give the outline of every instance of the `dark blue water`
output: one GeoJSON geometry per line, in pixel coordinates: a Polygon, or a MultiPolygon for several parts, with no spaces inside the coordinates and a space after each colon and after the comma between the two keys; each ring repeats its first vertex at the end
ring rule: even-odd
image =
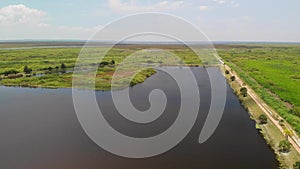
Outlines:
{"type": "MultiPolygon", "coordinates": [[[[76,117],[73,105],[71,89],[36,89],[22,88],[0,87],[0,169],[230,169],[273,169],[279,167],[275,155],[255,128],[255,123],[251,121],[248,114],[238,101],[231,88],[227,85],[227,100],[224,115],[215,133],[205,144],[198,144],[198,138],[205,120],[210,103],[210,86],[207,73],[204,68],[193,68],[201,94],[201,101],[198,119],[192,130],[184,140],[172,150],[155,157],[143,159],[131,159],[115,156],[103,150],[90,140],[81,127],[76,117]]],[[[110,92],[97,92],[97,97],[102,110],[105,117],[115,129],[130,136],[141,137],[147,137],[161,133],[173,123],[178,113],[180,95],[176,84],[173,79],[163,72],[158,72],[143,83],[133,87],[130,92],[132,101],[138,110],[146,110],[150,106],[147,98],[150,91],[155,88],[159,88],[165,91],[168,99],[166,110],[160,118],[151,123],[143,125],[130,122],[117,113],[112,103],[110,92]]]]}

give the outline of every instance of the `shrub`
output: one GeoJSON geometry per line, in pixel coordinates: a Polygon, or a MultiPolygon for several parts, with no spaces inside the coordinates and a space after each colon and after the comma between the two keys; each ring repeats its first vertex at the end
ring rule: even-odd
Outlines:
{"type": "Polygon", "coordinates": [[[295,162],[295,164],[293,166],[294,169],[300,169],[300,161],[299,161],[295,162]]]}
{"type": "Polygon", "coordinates": [[[240,87],[240,92],[243,97],[247,97],[247,88],[246,87],[242,87],[241,89],[240,87]]]}
{"type": "Polygon", "coordinates": [[[230,72],[227,70],[225,70],[225,74],[229,74],[230,72]]]}
{"type": "Polygon", "coordinates": [[[61,65],[61,69],[66,69],[66,66],[63,62],[61,65]]]}
{"type": "Polygon", "coordinates": [[[284,126],[284,120],[282,119],[279,120],[279,125],[282,126],[284,126]]]}
{"type": "Polygon", "coordinates": [[[100,62],[100,67],[102,67],[110,64],[108,63],[110,62],[105,61],[101,61],[103,62],[100,62]]]}
{"type": "Polygon", "coordinates": [[[279,150],[282,152],[289,152],[291,147],[291,144],[286,140],[282,140],[281,142],[280,140],[279,146],[279,150]]]}
{"type": "Polygon", "coordinates": [[[266,124],[268,119],[267,119],[266,115],[262,114],[259,116],[260,125],[261,124],[266,124]]]}
{"type": "Polygon", "coordinates": [[[33,69],[29,68],[27,65],[23,67],[25,68],[23,69],[24,73],[29,74],[33,71],[31,70],[33,69]]]}

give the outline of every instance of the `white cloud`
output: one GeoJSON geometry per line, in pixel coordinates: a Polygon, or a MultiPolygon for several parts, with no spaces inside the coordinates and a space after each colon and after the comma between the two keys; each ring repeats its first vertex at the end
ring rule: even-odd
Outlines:
{"type": "Polygon", "coordinates": [[[204,11],[211,10],[222,7],[235,7],[235,8],[239,7],[239,3],[235,2],[237,1],[229,0],[209,0],[205,1],[202,1],[207,4],[202,4],[197,8],[201,11],[204,11]]]}
{"type": "Polygon", "coordinates": [[[96,31],[102,27],[100,26],[98,26],[90,28],[79,27],[65,26],[60,26],[56,27],[57,31],[62,31],[67,32],[72,31],[70,32],[74,31],[87,32],[91,32],[91,33],[96,31]]]}
{"type": "Polygon", "coordinates": [[[202,5],[200,7],[199,5],[199,9],[202,11],[205,11],[210,9],[210,6],[202,5]]]}
{"type": "Polygon", "coordinates": [[[218,2],[220,4],[225,4],[227,2],[224,0],[215,0],[215,2],[218,2]]]}
{"type": "Polygon", "coordinates": [[[95,31],[99,29],[99,27],[86,28],[82,27],[60,26],[52,25],[46,22],[47,20],[47,13],[38,9],[30,8],[22,4],[17,5],[11,5],[1,8],[0,9],[0,25],[1,29],[0,34],[0,39],[4,40],[7,39],[86,39],[90,37],[95,31]]]}
{"type": "Polygon", "coordinates": [[[40,23],[39,22],[38,27],[45,27],[43,28],[48,27],[51,25],[44,23],[40,23]]]}
{"type": "Polygon", "coordinates": [[[239,7],[239,3],[235,2],[237,1],[229,0],[212,0],[215,2],[221,5],[229,5],[233,7],[239,7]]]}
{"type": "Polygon", "coordinates": [[[46,19],[46,13],[40,10],[29,8],[22,4],[18,4],[20,5],[10,5],[6,7],[1,8],[0,11],[0,24],[3,25],[3,24],[6,25],[25,24],[35,24],[37,25],[41,23],[46,19]]]}
{"type": "Polygon", "coordinates": [[[168,1],[163,1],[155,4],[147,5],[139,5],[133,0],[132,0],[129,2],[121,2],[121,0],[108,0],[109,4],[109,6],[113,11],[121,13],[141,12],[149,12],[158,11],[156,12],[162,11],[177,10],[183,8],[185,4],[184,1],[176,1],[172,2],[168,1]]]}

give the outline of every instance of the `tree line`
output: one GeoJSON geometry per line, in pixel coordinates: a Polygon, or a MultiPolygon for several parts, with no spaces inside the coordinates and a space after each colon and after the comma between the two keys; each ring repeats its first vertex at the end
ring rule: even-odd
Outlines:
{"type": "MultiPolygon", "coordinates": [[[[65,73],[65,71],[67,67],[63,62],[60,66],[56,66],[55,68],[51,67],[46,68],[42,69],[45,70],[52,71],[53,69],[57,69],[55,70],[61,69],[63,73],[64,71],[65,73]]],[[[12,70],[7,70],[1,73],[0,74],[1,75],[7,76],[15,74],[17,74],[21,73],[21,72],[14,69],[10,69],[12,70]]],[[[23,73],[26,74],[31,74],[33,70],[33,69],[26,65],[25,65],[23,69],[23,73]]]]}

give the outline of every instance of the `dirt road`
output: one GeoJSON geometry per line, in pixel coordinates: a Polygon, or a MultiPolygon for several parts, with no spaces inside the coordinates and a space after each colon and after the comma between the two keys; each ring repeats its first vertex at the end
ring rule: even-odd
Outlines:
{"type": "MultiPolygon", "coordinates": [[[[284,136],[285,134],[284,128],[280,125],[278,120],[276,120],[274,116],[275,114],[278,115],[278,113],[274,112],[269,108],[268,109],[268,105],[260,99],[258,99],[259,97],[250,87],[244,84],[244,83],[238,76],[234,71],[230,71],[231,76],[235,76],[236,77],[236,81],[238,82],[240,86],[246,87],[248,90],[248,94],[255,102],[268,117],[273,123],[280,131],[284,136]]],[[[296,136],[290,137],[288,137],[288,140],[299,154],[300,154],[300,142],[295,133],[294,135],[296,136]]],[[[229,66],[225,65],[225,69],[227,70],[231,70],[231,68],[229,66]]],[[[296,132],[293,129],[289,128],[288,128],[290,130],[294,133],[296,132]]]]}

